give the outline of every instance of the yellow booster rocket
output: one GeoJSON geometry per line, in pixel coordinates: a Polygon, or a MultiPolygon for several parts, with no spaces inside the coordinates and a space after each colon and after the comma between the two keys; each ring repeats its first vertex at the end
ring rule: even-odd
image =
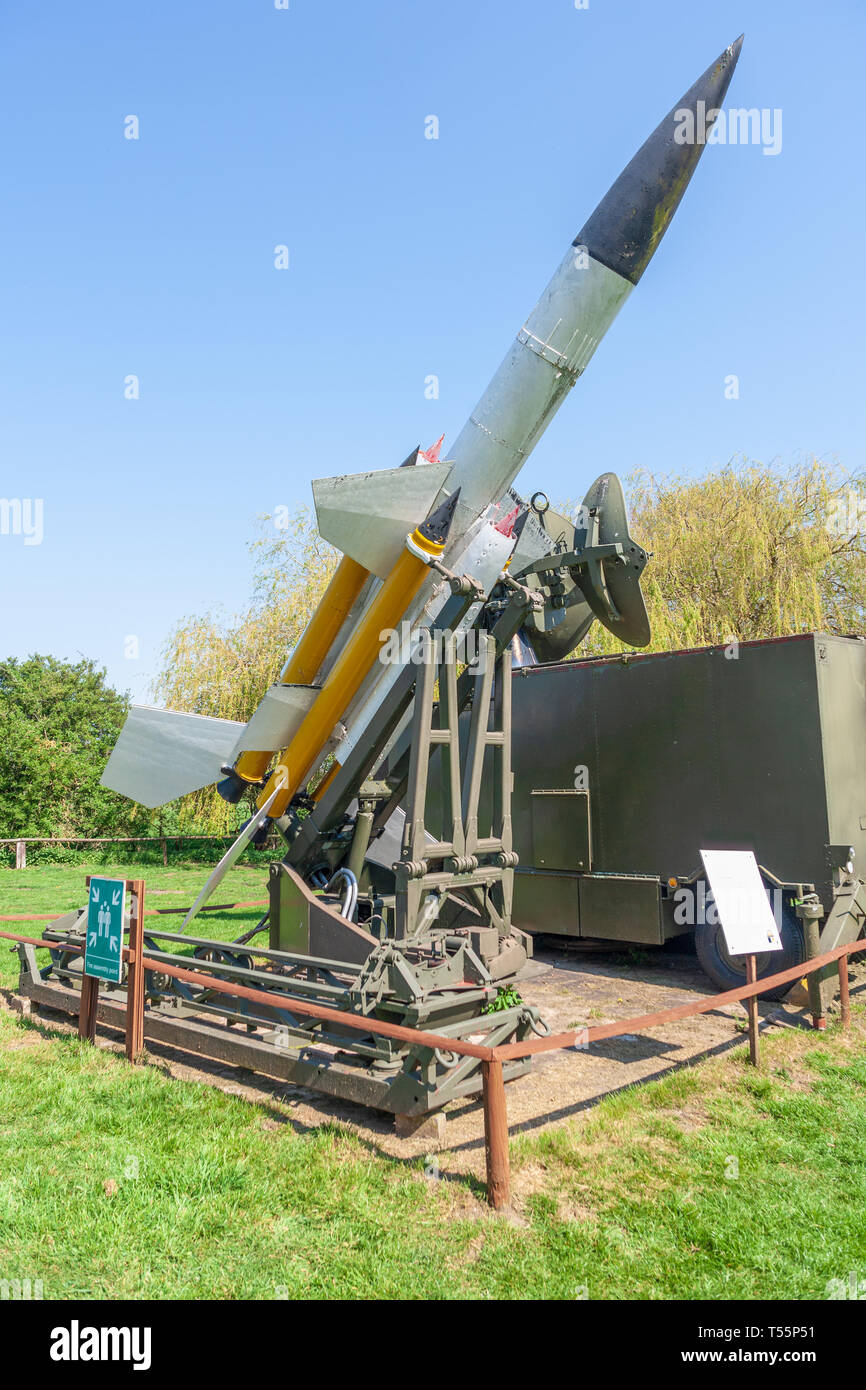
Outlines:
{"type": "MultiPolygon", "coordinates": [[[[291,799],[307,780],[321,757],[336,724],[358,691],[389,635],[397,626],[427,576],[430,562],[443,554],[460,489],[445,500],[428,519],[407,536],[402,552],[339,655],[322,687],[287,748],[280,757],[258,799],[257,806],[261,811],[270,801],[268,812],[271,819],[277,819],[284,813],[291,799]]],[[[266,766],[270,755],[264,754],[266,766]]]]}
{"type": "MultiPolygon", "coordinates": [[[[371,576],[371,570],[348,553],[344,553],[321,600],[279,676],[279,684],[285,687],[312,687],[343,626],[371,576]]],[[[228,801],[238,801],[246,785],[260,783],[270,765],[273,749],[249,749],[240,753],[227,777],[219,785],[220,794],[228,801]]],[[[422,475],[404,471],[417,465],[439,464],[439,455],[444,435],[429,449],[423,451],[419,445],[390,476],[385,485],[398,494],[422,475]]],[[[414,514],[419,515],[427,505],[426,499],[414,514]]],[[[378,499],[384,512],[388,506],[378,499]]],[[[407,497],[407,506],[412,507],[411,497],[407,497]]],[[[337,481],[343,483],[351,481],[345,477],[337,481]]],[[[430,470],[432,478],[438,477],[434,470],[430,470]]]]}
{"type": "MultiPolygon", "coordinates": [[[[369,571],[349,556],[344,554],[316,610],[280,675],[281,685],[311,685],[369,576],[369,571]]],[[[240,754],[232,771],[245,783],[259,783],[266,772],[272,757],[272,752],[250,750],[240,754]]]]}

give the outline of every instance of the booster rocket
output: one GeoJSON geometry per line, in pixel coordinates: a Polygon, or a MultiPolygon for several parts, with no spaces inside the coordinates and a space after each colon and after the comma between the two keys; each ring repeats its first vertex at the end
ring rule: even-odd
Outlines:
{"type": "Polygon", "coordinates": [[[512,575],[551,551],[550,539],[540,526],[524,526],[519,541],[512,528],[499,524],[515,504],[511,487],[526,460],[654,255],[706,145],[680,142],[683,110],[704,111],[711,122],[724,100],[742,46],[742,36],[714,61],[655,129],[578,232],[443,462],[437,450],[415,451],[400,468],[320,480],[313,485],[319,533],[343,554],[333,579],[283,671],[247,724],[134,705],[102,777],[103,784],[151,807],[215,782],[227,800],[236,802],[250,784],[261,788],[256,815],[277,819],[329,752],[341,763],[356,746],[400,670],[377,662],[383,631],[402,622],[432,626],[448,598],[436,565],[468,577],[483,602],[510,561],[512,575]],[[275,753],[280,756],[269,778],[264,777],[275,753]]]}

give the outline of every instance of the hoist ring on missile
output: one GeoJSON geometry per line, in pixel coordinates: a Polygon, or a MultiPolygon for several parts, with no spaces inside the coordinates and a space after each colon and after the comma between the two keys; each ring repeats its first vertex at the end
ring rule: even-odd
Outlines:
{"type": "Polygon", "coordinates": [[[530,499],[530,507],[538,516],[542,516],[549,509],[550,505],[549,499],[543,491],[536,491],[530,499]]]}

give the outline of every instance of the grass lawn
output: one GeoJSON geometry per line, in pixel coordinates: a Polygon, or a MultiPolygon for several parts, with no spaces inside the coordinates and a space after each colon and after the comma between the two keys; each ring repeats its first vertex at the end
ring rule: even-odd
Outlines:
{"type": "MultiPolygon", "coordinates": [[[[109,878],[125,879],[144,878],[146,885],[146,908],[187,907],[192,904],[214,865],[172,865],[166,868],[149,865],[82,864],[77,865],[43,866],[19,870],[0,867],[0,914],[36,914],[49,912],[58,916],[76,907],[84,906],[87,900],[86,875],[90,873],[109,878]]],[[[241,864],[232,868],[219,885],[212,900],[217,903],[267,899],[267,866],[241,864]]],[[[196,934],[227,941],[258,922],[264,910],[252,908],[229,912],[207,912],[199,917],[191,929],[196,934]]],[[[5,941],[0,940],[0,988],[13,988],[18,978],[17,955],[7,953],[5,941]]],[[[0,929],[37,937],[48,923],[0,923],[0,929]]],[[[162,918],[146,917],[147,928],[177,931],[183,918],[169,915],[162,918]]],[[[256,944],[267,946],[267,936],[263,933],[256,944]]],[[[39,954],[40,963],[49,963],[47,954],[39,954]]],[[[183,954],[187,949],[176,946],[183,954]]]]}
{"type": "MultiPolygon", "coordinates": [[[[762,1073],[748,1068],[745,1047],[605,1101],[589,1114],[541,1135],[517,1136],[512,1142],[516,1219],[497,1217],[485,1209],[480,1184],[445,1153],[437,1158],[443,1180],[425,1175],[423,1163],[383,1158],[363,1139],[333,1122],[314,1132],[295,1132],[288,1103],[253,1104],[203,1083],[170,1079],[156,1062],[134,1069],[104,1047],[91,1048],[41,1022],[0,1011],[0,1279],[42,1279],[45,1297],[292,1298],[823,1299],[830,1280],[866,1276],[866,1010],[855,1004],[852,1033],[783,1030],[764,1038],[762,1073]]],[[[1,911],[40,911],[41,888],[14,907],[4,878],[1,911]]],[[[148,870],[148,882],[160,887],[161,871],[148,870]]]]}

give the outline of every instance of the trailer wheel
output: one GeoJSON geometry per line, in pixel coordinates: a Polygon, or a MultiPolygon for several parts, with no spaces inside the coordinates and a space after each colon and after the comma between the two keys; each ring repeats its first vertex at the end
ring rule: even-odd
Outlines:
{"type": "MultiPolygon", "coordinates": [[[[728,952],[721,926],[702,923],[695,927],[695,943],[697,955],[706,974],[722,990],[737,988],[746,982],[745,957],[732,957],[728,952]]],[[[782,950],[758,954],[756,959],[758,980],[804,963],[806,959],[806,948],[802,924],[796,916],[789,902],[786,898],[783,902],[780,932],[782,943],[782,950]]],[[[768,1000],[781,1000],[793,986],[788,983],[762,993],[759,997],[768,1000]]]]}

